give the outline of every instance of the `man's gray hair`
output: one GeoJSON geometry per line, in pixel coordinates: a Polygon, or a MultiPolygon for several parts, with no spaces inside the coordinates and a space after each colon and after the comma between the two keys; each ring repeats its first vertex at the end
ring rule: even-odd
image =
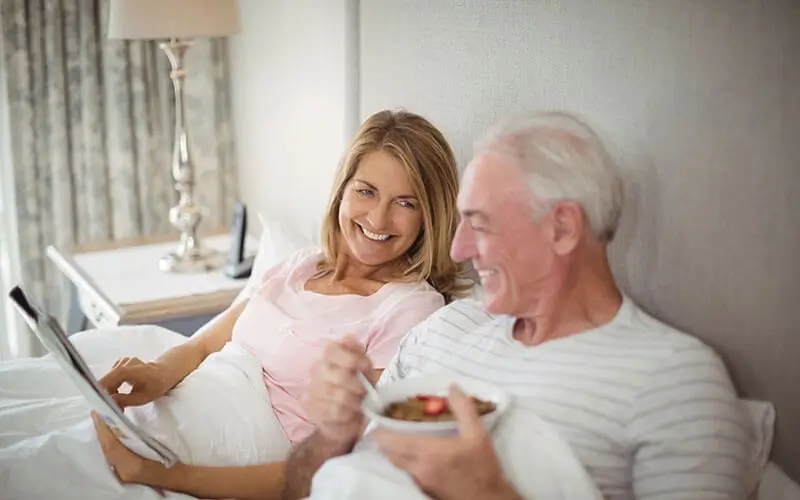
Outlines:
{"type": "Polygon", "coordinates": [[[535,215],[541,215],[559,201],[568,200],[576,202],[583,208],[593,234],[603,242],[610,242],[617,230],[623,204],[623,193],[622,182],[616,167],[600,138],[591,127],[576,117],[565,112],[539,112],[508,119],[491,128],[476,145],[476,154],[489,151],[502,154],[518,164],[534,197],[533,204],[535,215]]]}

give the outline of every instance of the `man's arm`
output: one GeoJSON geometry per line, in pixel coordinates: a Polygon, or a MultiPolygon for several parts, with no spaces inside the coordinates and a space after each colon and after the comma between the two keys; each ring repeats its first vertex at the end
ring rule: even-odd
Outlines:
{"type": "Polygon", "coordinates": [[[357,375],[358,371],[368,375],[375,381],[380,375],[380,371],[374,371],[371,360],[365,355],[363,346],[348,337],[340,343],[329,343],[321,359],[312,366],[311,378],[306,395],[308,414],[316,426],[315,432],[293,449],[286,464],[284,499],[297,499],[309,496],[312,477],[326,460],[349,453],[364,432],[366,425],[360,406],[366,391],[357,375]]]}
{"type": "Polygon", "coordinates": [[[325,439],[322,434],[316,431],[297,446],[296,446],[286,462],[285,471],[285,480],[282,500],[296,500],[310,496],[311,483],[313,476],[323,463],[329,459],[346,454],[352,451],[354,443],[344,444],[336,444],[325,439]]]}
{"type": "MultiPolygon", "coordinates": [[[[357,427],[356,438],[337,443],[325,438],[323,434],[315,430],[311,435],[294,448],[287,461],[283,496],[284,500],[305,498],[309,495],[312,479],[317,470],[329,459],[350,453],[366,428],[366,424],[360,419],[360,427],[357,427]]],[[[372,372],[371,380],[381,379],[384,370],[380,369],[372,372]]],[[[339,434],[343,435],[348,432],[345,431],[339,434]]]]}

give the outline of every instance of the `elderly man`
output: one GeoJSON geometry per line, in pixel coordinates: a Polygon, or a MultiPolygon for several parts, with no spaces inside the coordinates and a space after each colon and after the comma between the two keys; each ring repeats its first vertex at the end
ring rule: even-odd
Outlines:
{"type": "MultiPolygon", "coordinates": [[[[456,301],[414,328],[403,342],[395,358],[380,378],[380,385],[402,378],[436,374],[465,374],[504,386],[513,396],[520,411],[534,414],[558,429],[605,498],[689,499],[744,498],[753,435],[724,366],[712,350],[701,342],[648,316],[618,289],[608,263],[607,248],[616,231],[622,207],[622,184],[602,143],[588,126],[564,113],[540,113],[505,122],[490,132],[478,148],[464,175],[458,204],[462,217],[451,252],[455,260],[471,260],[483,285],[483,304],[469,300],[456,301]]],[[[461,434],[452,438],[408,436],[382,431],[376,435],[381,451],[396,467],[408,471],[423,491],[440,499],[502,499],[521,498],[508,479],[477,416],[458,391],[451,391],[450,402],[460,421],[461,434]]],[[[359,406],[365,393],[355,373],[374,374],[362,347],[352,343],[331,345],[312,373],[307,405],[318,430],[294,450],[287,464],[286,499],[307,496],[312,475],[326,459],[349,453],[363,432],[364,419],[359,406]]]]}

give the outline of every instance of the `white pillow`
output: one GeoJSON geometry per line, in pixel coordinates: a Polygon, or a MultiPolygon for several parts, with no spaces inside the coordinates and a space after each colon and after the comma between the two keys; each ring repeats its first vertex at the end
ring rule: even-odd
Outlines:
{"type": "Polygon", "coordinates": [[[248,297],[259,285],[264,272],[286,260],[299,250],[310,246],[319,244],[319,229],[313,226],[306,226],[305,230],[299,229],[299,225],[280,221],[276,218],[270,218],[267,214],[259,213],[258,217],[262,226],[262,232],[251,275],[245,287],[237,297],[236,301],[248,297]]]}
{"type": "Polygon", "coordinates": [[[772,448],[774,436],[775,410],[771,402],[742,399],[752,423],[755,441],[755,447],[753,455],[750,459],[750,473],[753,475],[747,479],[748,494],[753,494],[757,489],[768,461],[769,456],[772,448]]]}
{"type": "Polygon", "coordinates": [[[764,470],[759,487],[757,499],[762,500],[800,500],[800,484],[796,483],[790,478],[774,463],[768,462],[764,470]]]}

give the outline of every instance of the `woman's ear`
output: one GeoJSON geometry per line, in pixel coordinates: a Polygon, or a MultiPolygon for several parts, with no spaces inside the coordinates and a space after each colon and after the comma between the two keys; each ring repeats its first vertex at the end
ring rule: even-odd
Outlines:
{"type": "Polygon", "coordinates": [[[585,225],[585,214],[581,206],[577,203],[570,201],[564,201],[556,204],[552,210],[552,214],[554,223],[553,243],[553,247],[557,255],[567,255],[573,251],[578,244],[585,225]]]}

